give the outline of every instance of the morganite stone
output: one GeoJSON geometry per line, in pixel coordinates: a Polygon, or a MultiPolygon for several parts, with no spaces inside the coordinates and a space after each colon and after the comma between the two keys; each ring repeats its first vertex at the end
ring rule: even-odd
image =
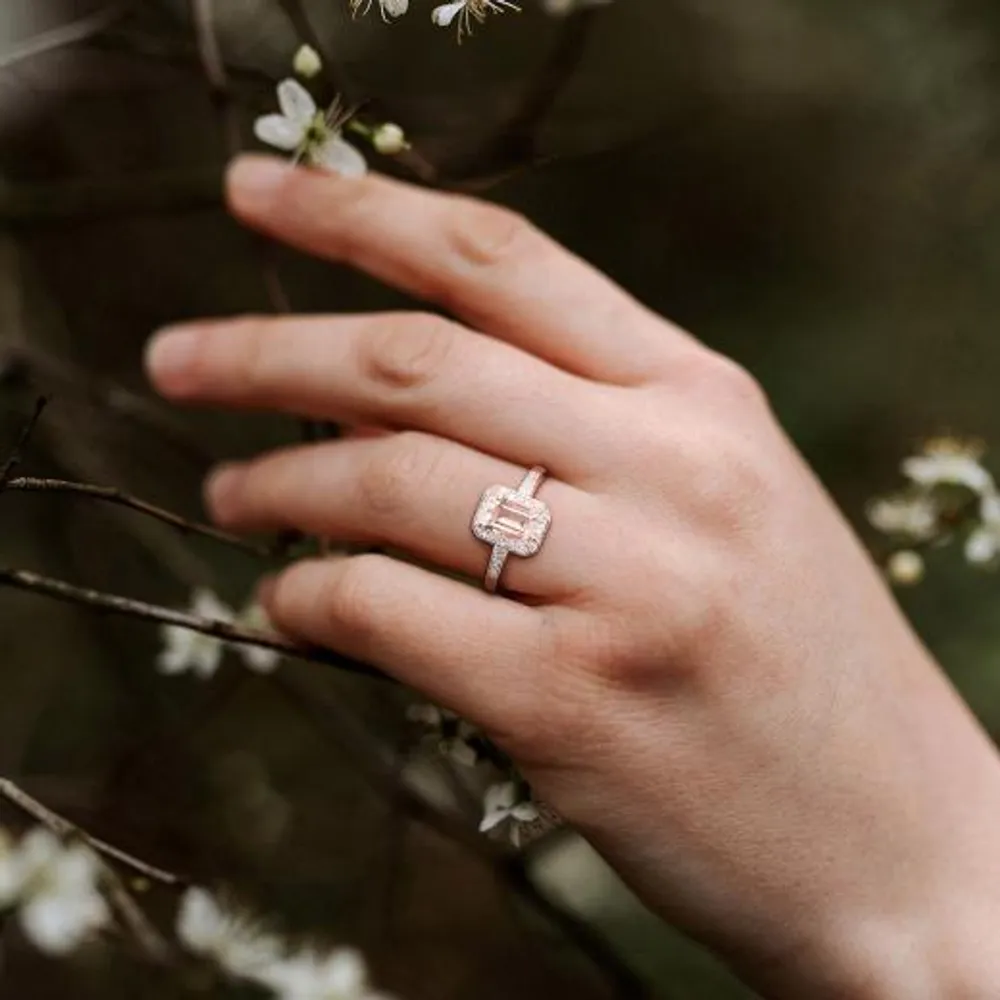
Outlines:
{"type": "Polygon", "coordinates": [[[534,513],[526,504],[515,497],[508,497],[501,501],[493,515],[492,524],[507,537],[513,540],[522,538],[534,513]]]}

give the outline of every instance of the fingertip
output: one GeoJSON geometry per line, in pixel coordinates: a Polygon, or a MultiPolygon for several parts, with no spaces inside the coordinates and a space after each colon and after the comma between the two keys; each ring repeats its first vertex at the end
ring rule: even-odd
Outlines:
{"type": "Polygon", "coordinates": [[[197,350],[197,335],[192,329],[183,327],[168,327],[154,334],[147,342],[143,362],[147,376],[155,387],[164,395],[177,396],[185,392],[197,350]]]}
{"type": "Polygon", "coordinates": [[[225,178],[225,190],[227,202],[232,210],[240,215],[254,215],[264,211],[273,204],[290,177],[296,173],[296,167],[280,157],[258,154],[242,154],[234,159],[227,168],[225,178]]]}
{"type": "Polygon", "coordinates": [[[245,468],[244,464],[232,462],[220,465],[213,469],[206,478],[203,491],[205,504],[215,521],[224,523],[231,519],[241,490],[245,468]]]}
{"type": "Polygon", "coordinates": [[[329,575],[329,561],[317,558],[301,560],[269,580],[266,595],[261,599],[272,619],[279,627],[298,632],[302,632],[303,618],[318,604],[329,575]]]}

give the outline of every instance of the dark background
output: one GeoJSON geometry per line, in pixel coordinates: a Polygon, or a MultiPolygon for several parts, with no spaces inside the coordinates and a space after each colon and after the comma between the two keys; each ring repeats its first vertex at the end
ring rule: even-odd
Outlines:
{"type": "MultiPolygon", "coordinates": [[[[920,436],[947,429],[999,439],[998,347],[1000,8],[987,0],[617,0],[580,32],[579,64],[560,78],[527,130],[505,132],[573,25],[534,12],[494,19],[463,47],[428,23],[429,2],[394,26],[348,18],[345,0],[302,3],[349,100],[404,125],[437,178],[518,208],[654,307],[750,368],[764,384],[784,424],[858,527],[865,499],[896,484],[895,464],[920,436]]],[[[0,598],[0,771],[96,833],[202,880],[226,880],[292,928],[364,946],[382,982],[407,1000],[610,995],[600,979],[504,888],[483,861],[416,824],[367,786],[341,747],[336,713],[348,708],[391,745],[400,726],[397,694],[314,666],[287,665],[281,687],[229,666],[210,684],[156,675],[157,632],[8,590],[0,598]]],[[[39,386],[54,395],[24,468],[120,486],[195,517],[200,477],[212,456],[243,454],[296,437],[292,421],[153,410],[138,367],[145,338],[166,320],[269,309],[258,249],[220,210],[217,177],[226,152],[181,0],[144,0],[133,17],[84,45],[0,64],[0,357],[4,441],[12,442],[39,386]],[[178,443],[170,422],[179,423],[196,444],[178,443]]],[[[182,540],[133,516],[61,499],[3,495],[0,561],[169,605],[184,605],[193,584],[210,583],[235,605],[244,601],[259,567],[252,560],[182,540]]],[[[537,846],[535,868],[551,889],[608,931],[621,951],[669,997],[748,997],[709,959],[646,916],[583,846],[560,834],[537,846]]],[[[994,578],[965,569],[956,554],[933,554],[929,582],[904,597],[918,627],[989,727],[1000,726],[1000,672],[994,578]]],[[[217,0],[220,28],[243,128],[273,104],[272,83],[284,75],[299,40],[279,0],[217,0]]],[[[181,996],[198,987],[91,957],[71,967],[43,962],[6,929],[0,990],[5,997],[181,996]]],[[[377,310],[401,300],[365,278],[281,253],[277,267],[296,310],[377,310]]],[[[98,4],[0,0],[0,40],[11,54],[39,32],[88,15],[98,4]]],[[[430,794],[442,794],[440,775],[409,765],[430,794]]],[[[169,915],[170,895],[151,894],[152,911],[169,915]]]]}

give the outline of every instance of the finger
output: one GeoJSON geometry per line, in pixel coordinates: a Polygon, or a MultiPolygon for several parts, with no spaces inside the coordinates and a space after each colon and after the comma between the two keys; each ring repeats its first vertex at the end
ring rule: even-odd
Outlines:
{"type": "MultiPolygon", "coordinates": [[[[473,536],[470,523],[484,489],[493,485],[518,486],[526,470],[437,437],[408,432],[377,439],[348,439],[286,449],[245,464],[224,467],[208,482],[207,501],[216,520],[231,529],[273,531],[294,529],[340,542],[370,543],[401,549],[426,562],[479,579],[483,578],[491,548],[473,536]]],[[[538,555],[528,558],[509,557],[503,580],[506,590],[551,601],[579,593],[581,579],[598,579],[601,555],[593,546],[596,499],[556,480],[546,480],[538,495],[555,512],[549,535],[538,555]]]]}
{"type": "Polygon", "coordinates": [[[665,369],[678,351],[694,350],[694,341],[644,308],[615,284],[510,211],[467,198],[430,191],[376,176],[353,180],[291,167],[279,160],[257,156],[237,159],[228,176],[228,196],[233,212],[253,226],[309,252],[352,265],[417,296],[437,302],[485,333],[507,340],[563,368],[597,380],[625,384],[643,384],[665,369]]]}
{"type": "Polygon", "coordinates": [[[436,703],[447,706],[488,729],[507,728],[538,704],[537,665],[542,615],[512,601],[498,601],[465,584],[378,554],[298,563],[278,577],[262,596],[271,623],[290,637],[319,645],[371,664],[419,690],[436,703]]]}
{"type": "Polygon", "coordinates": [[[161,333],[151,344],[146,361],[157,388],[170,398],[240,407],[289,411],[305,418],[421,429],[446,436],[524,465],[546,462],[556,474],[570,478],[592,464],[596,441],[613,433],[609,412],[621,389],[599,386],[569,374],[514,347],[470,331],[440,317],[418,314],[268,319],[254,318],[186,326],[161,333]],[[586,439],[588,449],[571,447],[586,439]]]}

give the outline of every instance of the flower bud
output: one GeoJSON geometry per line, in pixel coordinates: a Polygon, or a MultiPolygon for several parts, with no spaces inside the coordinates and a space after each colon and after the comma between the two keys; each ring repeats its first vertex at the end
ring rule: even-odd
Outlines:
{"type": "Polygon", "coordinates": [[[886,568],[887,574],[892,583],[901,586],[913,586],[920,583],[923,579],[925,574],[925,566],[924,561],[920,554],[911,550],[903,550],[894,554],[889,560],[886,568]]]}
{"type": "Polygon", "coordinates": [[[322,60],[319,54],[312,46],[302,45],[296,53],[293,62],[293,66],[295,73],[304,78],[309,79],[316,77],[322,70],[322,60]]]}
{"type": "Polygon", "coordinates": [[[376,127],[371,134],[371,141],[377,152],[389,156],[396,155],[409,148],[404,131],[400,126],[394,123],[385,123],[376,127]]]}

